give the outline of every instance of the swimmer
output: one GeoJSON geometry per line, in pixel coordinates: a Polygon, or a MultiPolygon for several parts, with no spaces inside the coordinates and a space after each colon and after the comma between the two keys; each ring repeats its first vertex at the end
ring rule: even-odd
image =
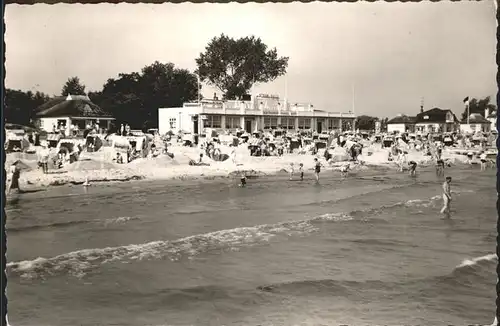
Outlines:
{"type": "Polygon", "coordinates": [[[300,162],[299,167],[300,180],[303,181],[304,175],[303,167],[303,163],[301,163],[300,162]]]}
{"type": "Polygon", "coordinates": [[[321,171],[321,166],[322,166],[320,162],[319,163],[318,158],[315,158],[314,161],[315,161],[315,165],[314,169],[315,173],[316,182],[319,183],[319,175],[321,171]]]}
{"type": "Polygon", "coordinates": [[[452,178],[448,176],[443,184],[443,207],[441,210],[441,214],[445,213],[449,218],[450,212],[451,200],[451,189],[450,185],[452,178]]]}
{"type": "Polygon", "coordinates": [[[408,163],[409,167],[409,172],[410,176],[415,176],[416,174],[417,163],[413,160],[408,163]]]}
{"type": "Polygon", "coordinates": [[[291,180],[292,180],[294,172],[294,163],[290,163],[289,178],[291,180]]]}

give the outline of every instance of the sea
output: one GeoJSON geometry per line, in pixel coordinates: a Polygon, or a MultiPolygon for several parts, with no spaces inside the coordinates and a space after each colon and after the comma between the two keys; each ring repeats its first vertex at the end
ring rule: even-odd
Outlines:
{"type": "Polygon", "coordinates": [[[437,177],[433,168],[419,169],[416,177],[384,169],[354,172],[343,180],[338,172],[322,171],[319,185],[308,170],[303,181],[289,180],[287,174],[249,178],[246,188],[238,187],[238,179],[218,179],[199,181],[138,181],[118,183],[94,183],[90,187],[62,186],[11,196],[6,205],[8,319],[12,326],[129,325],[288,325],[445,325],[492,324],[495,315],[496,283],[496,170],[480,171],[478,165],[447,168],[446,175],[452,176],[452,210],[449,220],[441,215],[443,177],[437,177]]]}

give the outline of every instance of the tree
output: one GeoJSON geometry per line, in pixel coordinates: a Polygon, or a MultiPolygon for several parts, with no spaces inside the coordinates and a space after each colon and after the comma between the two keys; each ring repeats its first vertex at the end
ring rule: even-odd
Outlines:
{"type": "Polygon", "coordinates": [[[40,92],[33,93],[30,91],[26,92],[19,90],[15,90],[7,88],[5,92],[4,113],[4,117],[6,122],[24,125],[31,125],[33,119],[37,108],[44,103],[49,100],[49,96],[40,92]]]}
{"type": "Polygon", "coordinates": [[[268,50],[267,45],[262,42],[260,38],[255,38],[254,36],[242,38],[236,40],[223,34],[219,37],[214,37],[205,48],[205,52],[200,54],[196,61],[198,67],[196,71],[201,81],[205,81],[221,90],[225,99],[236,99],[248,94],[249,91],[255,83],[264,83],[272,81],[285,74],[288,66],[288,57],[278,57],[276,48],[268,50]]]}
{"type": "Polygon", "coordinates": [[[378,118],[365,115],[362,115],[356,118],[356,128],[362,130],[375,130],[375,123],[378,119],[378,118]]]}
{"type": "Polygon", "coordinates": [[[469,109],[468,111],[466,107],[462,114],[462,120],[463,120],[467,119],[468,115],[475,113],[478,113],[484,116],[485,115],[485,111],[487,108],[491,112],[497,109],[495,105],[491,103],[491,99],[490,96],[485,97],[485,98],[478,100],[476,98],[472,98],[469,102],[469,109]]]}
{"type": "Polygon", "coordinates": [[[389,119],[386,117],[380,120],[381,124],[380,131],[383,132],[387,132],[388,128],[387,124],[388,124],[389,119]]]}
{"type": "Polygon", "coordinates": [[[68,79],[64,85],[62,89],[61,94],[62,96],[73,95],[86,95],[85,90],[85,86],[81,83],[79,78],[75,76],[68,79]]]}
{"type": "Polygon", "coordinates": [[[131,127],[140,128],[148,128],[157,126],[158,116],[158,109],[162,107],[181,107],[184,102],[188,102],[197,98],[198,94],[198,86],[197,77],[187,70],[175,68],[174,64],[170,63],[165,64],[155,61],[152,65],[146,66],[140,72],[134,72],[126,74],[119,74],[117,79],[109,78],[103,87],[102,92],[95,92],[89,93],[89,96],[94,103],[111,112],[117,120],[118,123],[129,123],[131,127]]]}

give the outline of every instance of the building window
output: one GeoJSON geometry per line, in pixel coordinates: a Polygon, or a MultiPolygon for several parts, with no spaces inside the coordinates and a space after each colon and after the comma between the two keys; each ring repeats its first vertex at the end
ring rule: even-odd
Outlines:
{"type": "Polygon", "coordinates": [[[281,125],[283,129],[295,129],[295,118],[291,118],[283,117],[281,119],[281,125]]]}
{"type": "Polygon", "coordinates": [[[170,129],[175,129],[176,127],[176,118],[169,118],[169,123],[170,129]]]}
{"type": "Polygon", "coordinates": [[[226,116],[225,120],[226,128],[227,129],[236,129],[241,127],[241,121],[240,117],[236,116],[226,116]]]}
{"type": "Polygon", "coordinates": [[[310,129],[311,127],[311,119],[309,118],[299,118],[299,129],[310,129]]]}
{"type": "Polygon", "coordinates": [[[276,117],[264,117],[264,129],[277,129],[278,125],[278,118],[276,117]]]}
{"type": "Polygon", "coordinates": [[[221,128],[221,116],[219,115],[208,115],[206,119],[203,122],[203,127],[206,128],[221,128]]]}
{"type": "Polygon", "coordinates": [[[339,120],[337,119],[328,119],[328,130],[334,130],[339,128],[339,120]]]}

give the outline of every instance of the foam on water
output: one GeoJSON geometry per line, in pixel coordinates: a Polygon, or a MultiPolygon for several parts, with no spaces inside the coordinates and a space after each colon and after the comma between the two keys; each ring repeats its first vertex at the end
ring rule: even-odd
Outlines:
{"type": "MultiPolygon", "coordinates": [[[[273,238],[305,235],[319,230],[317,223],[350,221],[359,217],[368,219],[391,208],[415,206],[416,200],[411,200],[381,207],[342,213],[330,213],[303,220],[236,228],[195,235],[172,241],[157,241],[141,244],[133,244],[116,247],[86,249],[68,253],[49,258],[40,257],[33,260],[7,263],[7,272],[11,275],[17,275],[27,278],[43,277],[48,275],[67,274],[82,277],[88,272],[102,264],[117,261],[126,262],[147,259],[156,259],[167,258],[174,261],[184,258],[191,258],[202,253],[214,250],[236,250],[240,247],[256,245],[269,242],[273,238]]],[[[109,220],[117,223],[132,220],[137,218],[121,217],[109,220]]],[[[428,205],[433,199],[419,202],[422,205],[428,205]]]]}
{"type": "Polygon", "coordinates": [[[48,224],[20,226],[21,227],[7,227],[7,233],[18,232],[31,231],[43,229],[56,228],[62,228],[85,224],[101,224],[107,226],[113,224],[120,224],[135,220],[139,220],[142,218],[135,216],[121,216],[123,217],[110,218],[103,220],[98,219],[90,220],[80,220],[72,221],[56,222],[48,224]]]}
{"type": "Polygon", "coordinates": [[[469,266],[474,266],[486,261],[491,262],[497,260],[498,258],[496,254],[490,254],[478,257],[477,257],[470,259],[464,259],[461,264],[456,267],[457,269],[469,266]]]}

